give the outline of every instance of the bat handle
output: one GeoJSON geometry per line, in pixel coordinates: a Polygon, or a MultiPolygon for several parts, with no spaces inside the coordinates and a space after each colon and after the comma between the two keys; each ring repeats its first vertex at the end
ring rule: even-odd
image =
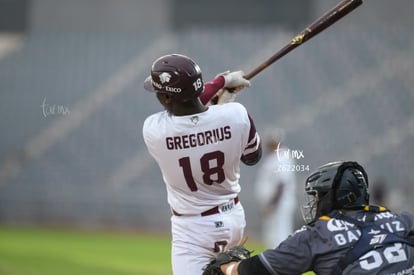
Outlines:
{"type": "Polygon", "coordinates": [[[262,64],[262,65],[258,67],[252,71],[248,73],[243,77],[248,80],[250,80],[251,79],[260,72],[265,69],[268,65],[266,64],[262,64]]]}
{"type": "Polygon", "coordinates": [[[238,246],[242,246],[247,242],[248,238],[248,236],[245,236],[239,241],[238,246]]]}

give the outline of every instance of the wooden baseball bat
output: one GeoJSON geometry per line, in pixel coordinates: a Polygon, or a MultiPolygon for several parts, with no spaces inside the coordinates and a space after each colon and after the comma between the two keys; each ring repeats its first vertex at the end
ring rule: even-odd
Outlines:
{"type": "Polygon", "coordinates": [[[242,246],[247,242],[248,238],[248,236],[245,236],[239,241],[238,246],[242,246]]]}
{"type": "Polygon", "coordinates": [[[343,0],[324,14],[298,34],[285,46],[268,59],[248,73],[244,77],[249,80],[255,76],[266,68],[297,47],[301,45],[305,42],[318,34],[330,26],[362,4],[362,0],[343,0]]]}

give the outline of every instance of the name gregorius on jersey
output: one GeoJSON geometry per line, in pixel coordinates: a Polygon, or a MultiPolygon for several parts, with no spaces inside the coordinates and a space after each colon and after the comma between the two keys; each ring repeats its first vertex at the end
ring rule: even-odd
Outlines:
{"type": "Polygon", "coordinates": [[[166,146],[168,150],[175,150],[186,149],[211,144],[215,144],[222,141],[226,140],[231,139],[231,126],[225,126],[218,128],[214,129],[187,135],[166,137],[166,146]]]}

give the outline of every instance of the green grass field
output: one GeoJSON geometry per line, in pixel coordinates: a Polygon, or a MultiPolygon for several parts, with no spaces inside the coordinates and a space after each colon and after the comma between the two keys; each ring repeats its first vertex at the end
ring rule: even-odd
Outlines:
{"type": "Polygon", "coordinates": [[[163,236],[132,234],[125,234],[44,229],[20,229],[0,228],[0,274],[21,275],[48,275],[85,274],[92,275],[96,274],[107,275],[147,274],[162,275],[171,274],[170,267],[170,257],[169,236],[163,236]]]}
{"type": "MultiPolygon", "coordinates": [[[[170,259],[170,236],[132,233],[111,233],[76,231],[71,230],[12,228],[0,227],[0,274],[5,275],[87,275],[130,275],[134,274],[145,275],[166,275],[171,274],[170,259]]],[[[249,240],[246,246],[250,249],[260,252],[263,248],[259,243],[249,240]]]]}

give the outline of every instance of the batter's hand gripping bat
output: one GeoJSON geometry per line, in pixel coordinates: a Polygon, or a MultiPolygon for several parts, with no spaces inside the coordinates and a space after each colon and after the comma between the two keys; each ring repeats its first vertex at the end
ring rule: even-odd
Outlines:
{"type": "Polygon", "coordinates": [[[343,0],[324,14],[298,34],[286,45],[272,56],[261,64],[245,75],[244,78],[249,80],[251,79],[266,68],[297,47],[301,45],[305,42],[318,34],[330,26],[362,4],[362,0],[343,0]]]}

